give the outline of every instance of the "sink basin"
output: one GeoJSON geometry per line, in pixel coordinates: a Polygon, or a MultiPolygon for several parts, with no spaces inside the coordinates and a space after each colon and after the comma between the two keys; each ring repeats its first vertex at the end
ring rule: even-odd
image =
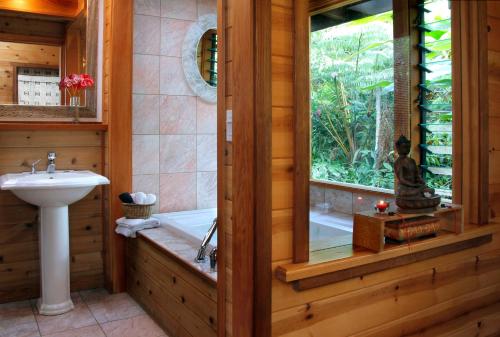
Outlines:
{"type": "Polygon", "coordinates": [[[70,295],[70,261],[68,207],[71,204],[85,197],[95,186],[109,184],[109,179],[89,171],[58,171],[54,173],[39,172],[34,174],[28,173],[7,174],[0,177],[0,190],[9,190],[22,200],[39,207],[40,228],[39,232],[41,275],[41,296],[38,302],[39,313],[43,315],[58,315],[69,311],[74,308],[70,295]]]}
{"type": "Polygon", "coordinates": [[[18,197],[27,202],[38,206],[49,207],[66,206],[75,202],[83,198],[97,185],[109,184],[109,180],[102,176],[89,171],[57,171],[54,173],[39,172],[34,174],[29,173],[9,174],[3,175],[0,179],[0,186],[2,190],[10,190],[18,197]]]}

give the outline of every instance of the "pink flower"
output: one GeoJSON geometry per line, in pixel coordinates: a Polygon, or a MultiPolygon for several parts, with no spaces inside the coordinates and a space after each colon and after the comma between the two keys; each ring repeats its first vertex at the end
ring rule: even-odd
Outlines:
{"type": "Polygon", "coordinates": [[[71,96],[76,96],[78,91],[94,86],[94,80],[90,75],[86,74],[71,74],[68,76],[66,76],[60,81],[59,86],[61,90],[67,89],[70,93],[71,96]]]}

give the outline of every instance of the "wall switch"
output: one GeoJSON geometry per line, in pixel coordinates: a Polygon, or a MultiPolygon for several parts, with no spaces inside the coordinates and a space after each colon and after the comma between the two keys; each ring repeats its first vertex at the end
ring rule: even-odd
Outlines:
{"type": "Polygon", "coordinates": [[[232,142],[232,133],[233,135],[232,128],[233,124],[232,123],[232,110],[227,110],[226,113],[226,141],[228,142],[232,142]]]}

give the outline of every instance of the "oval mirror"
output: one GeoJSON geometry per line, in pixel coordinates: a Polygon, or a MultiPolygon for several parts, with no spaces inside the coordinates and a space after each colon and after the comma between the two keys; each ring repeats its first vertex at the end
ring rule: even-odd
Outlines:
{"type": "Polygon", "coordinates": [[[182,60],[184,72],[187,82],[194,93],[202,99],[210,103],[216,103],[217,97],[217,22],[216,15],[212,14],[208,14],[200,17],[197,22],[193,23],[187,32],[184,41],[182,55],[182,60]]]}
{"type": "Polygon", "coordinates": [[[197,51],[197,60],[198,68],[200,75],[205,81],[208,85],[215,87],[217,86],[217,30],[211,29],[204,33],[199,41],[197,51]]]}

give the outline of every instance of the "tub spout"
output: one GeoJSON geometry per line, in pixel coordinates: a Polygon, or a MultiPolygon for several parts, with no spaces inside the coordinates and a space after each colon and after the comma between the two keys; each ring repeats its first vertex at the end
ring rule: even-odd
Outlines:
{"type": "Polygon", "coordinates": [[[204,262],[206,257],[206,249],[217,228],[217,218],[215,218],[209,230],[206,234],[199,249],[196,257],[195,262],[200,263],[204,262]]]}

